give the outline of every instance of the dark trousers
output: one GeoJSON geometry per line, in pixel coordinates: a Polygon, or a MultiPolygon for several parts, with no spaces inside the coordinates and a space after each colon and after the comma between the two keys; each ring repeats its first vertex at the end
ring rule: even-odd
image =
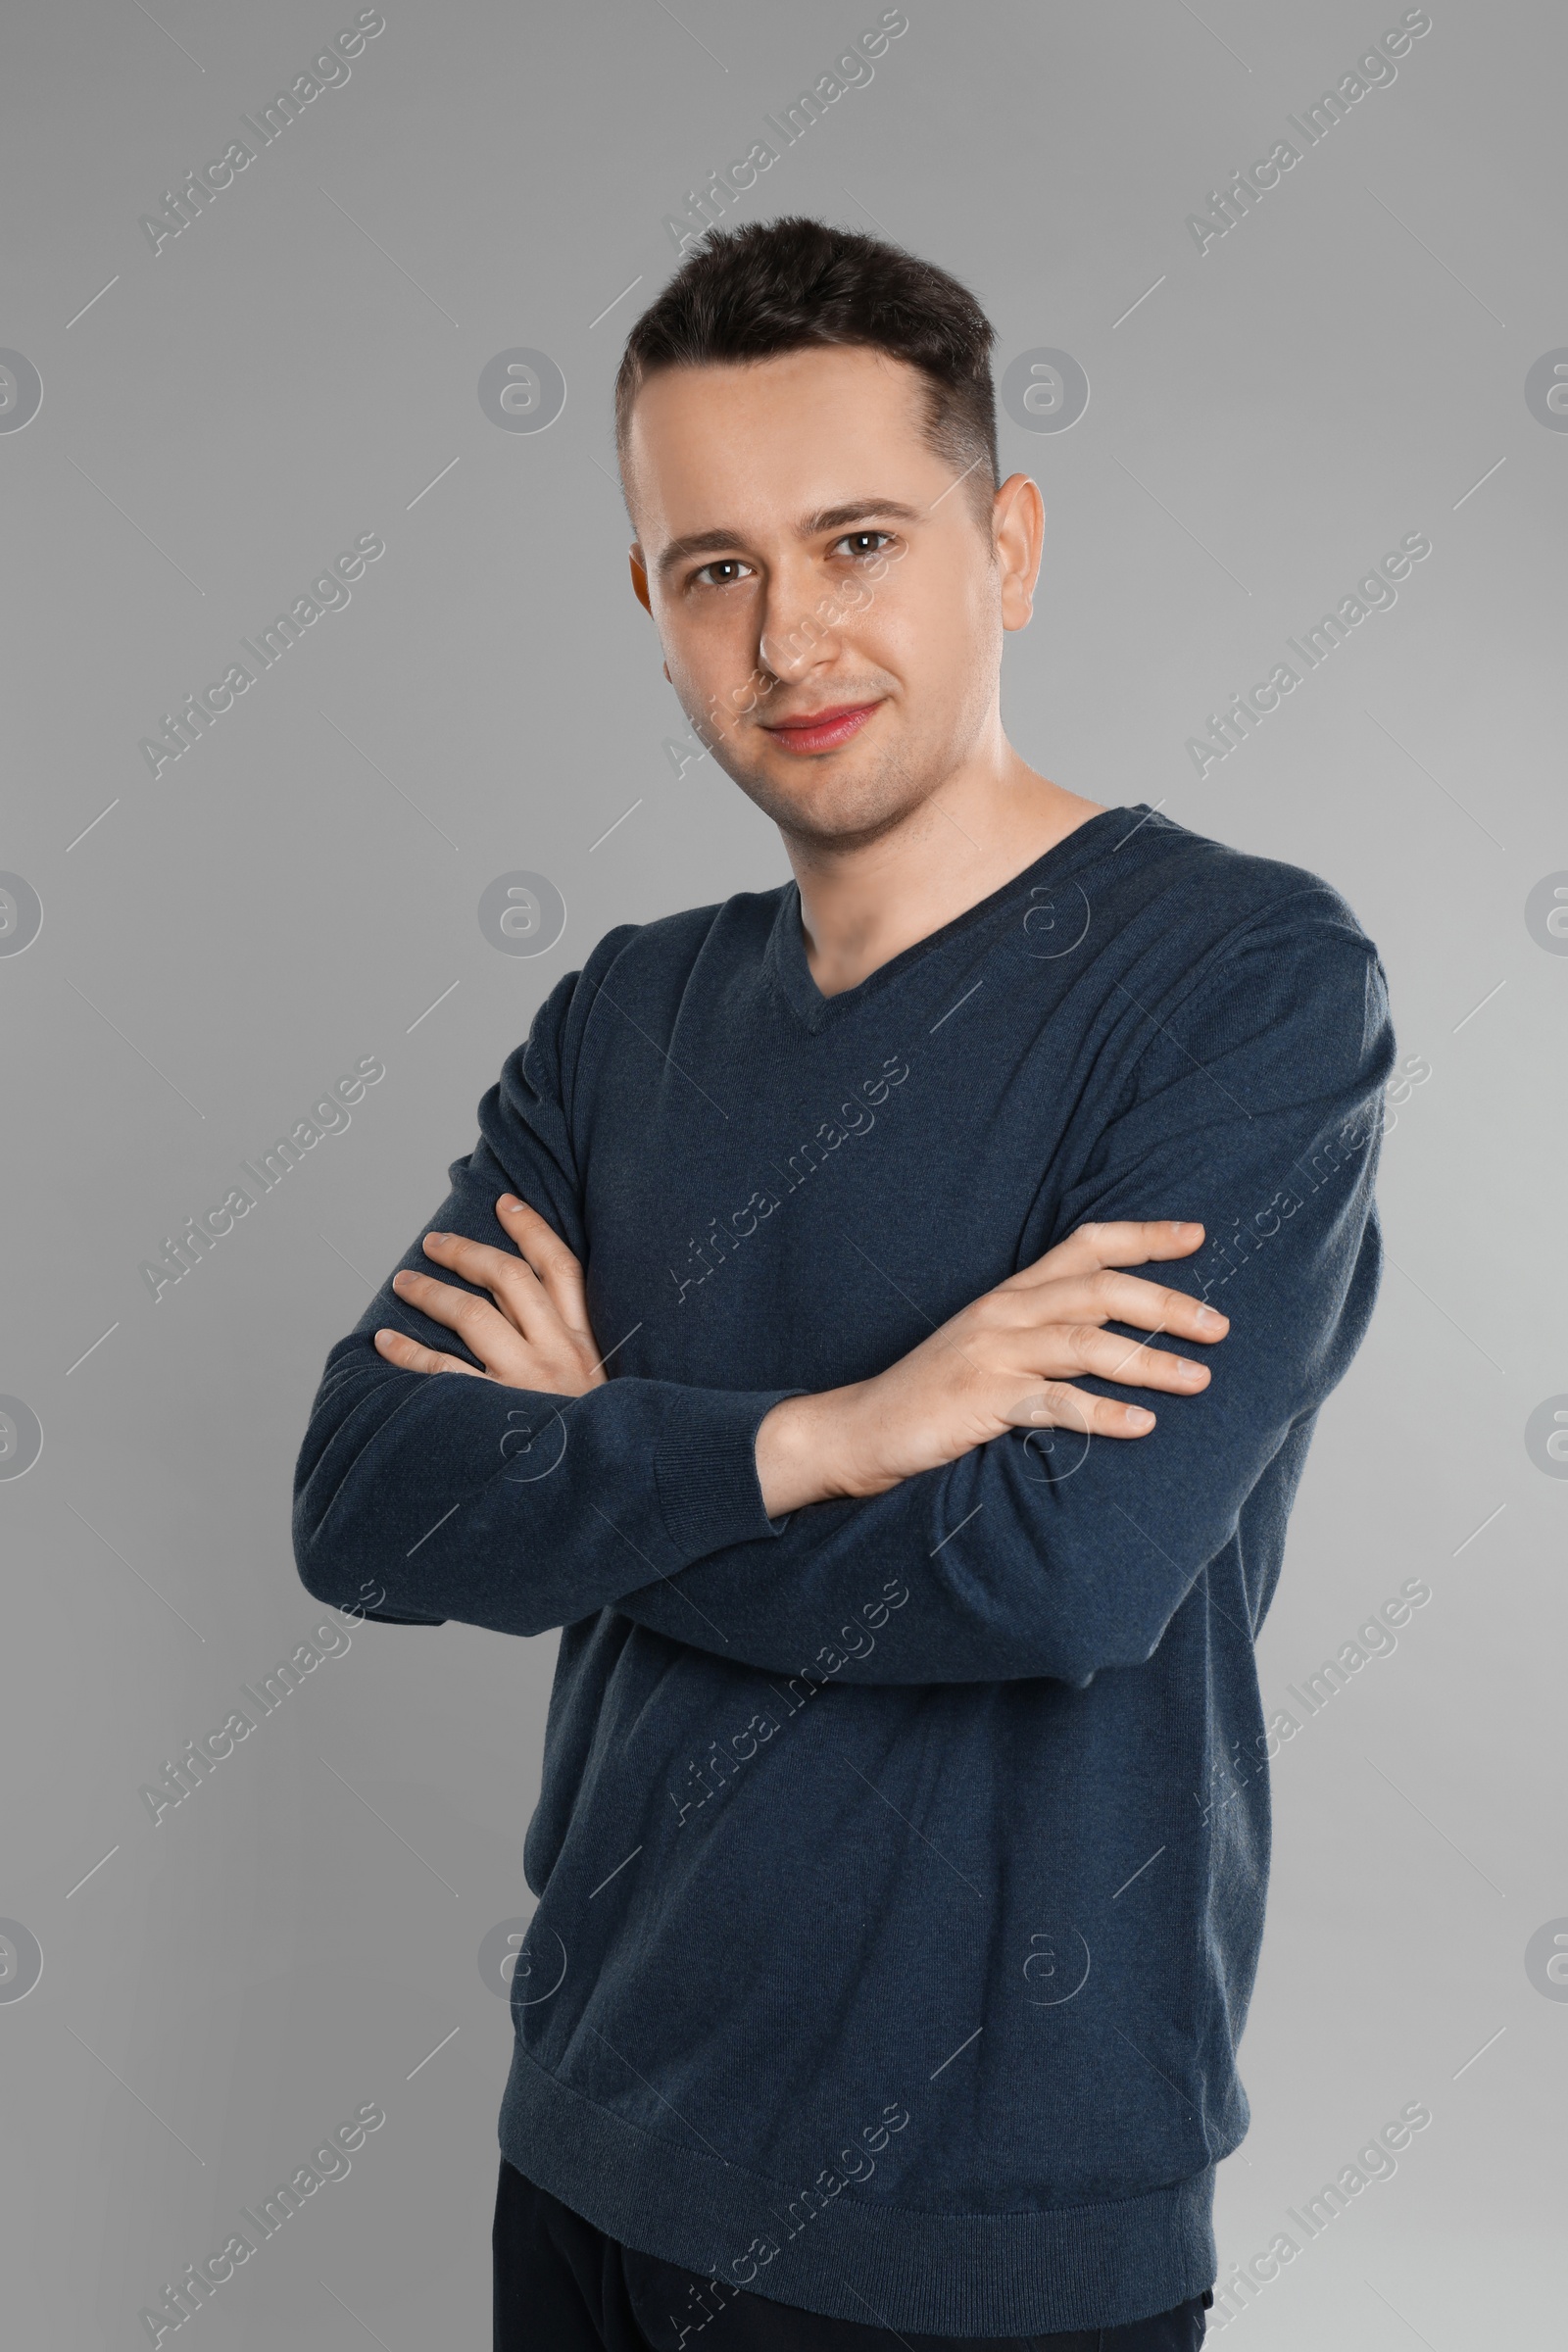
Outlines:
{"type": "Polygon", "coordinates": [[[1161,2315],[1121,2327],[1007,2338],[916,2335],[803,2312],[747,2291],[716,2284],[669,2263],[623,2246],[530,2181],[503,2157],[494,2224],[494,2352],[1197,2352],[1204,2336],[1207,2293],[1161,2315]]]}

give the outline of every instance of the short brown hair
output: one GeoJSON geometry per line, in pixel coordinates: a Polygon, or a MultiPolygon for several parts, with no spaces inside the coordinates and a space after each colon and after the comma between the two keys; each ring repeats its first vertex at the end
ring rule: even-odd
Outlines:
{"type": "Polygon", "coordinates": [[[666,368],[752,361],[812,346],[858,345],[887,352],[920,371],[926,386],[924,436],[929,446],[971,482],[976,512],[988,523],[1000,470],[994,387],[989,356],[996,332],[972,294],[948,272],[886,241],[801,216],[709,231],[630,331],[615,382],[616,445],[623,461],[633,404],[647,377],[666,368]]]}

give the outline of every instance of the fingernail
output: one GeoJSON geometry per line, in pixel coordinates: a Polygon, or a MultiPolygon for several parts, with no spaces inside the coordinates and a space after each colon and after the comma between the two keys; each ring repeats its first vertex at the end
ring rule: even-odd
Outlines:
{"type": "Polygon", "coordinates": [[[1225,1324],[1226,1318],[1215,1310],[1204,1306],[1200,1309],[1197,1319],[1200,1327],[1206,1329],[1217,1328],[1225,1324]]]}
{"type": "Polygon", "coordinates": [[[1196,1385],[1207,1379],[1206,1367],[1194,1362],[1184,1361],[1179,1377],[1190,1385],[1196,1385]]]}
{"type": "Polygon", "coordinates": [[[1144,1408],[1134,1406],[1126,1408],[1125,1418],[1130,1427],[1141,1430],[1152,1427],[1155,1417],[1153,1413],[1144,1408]]]}
{"type": "Polygon", "coordinates": [[[513,1209],[522,1204],[516,1196],[508,1193],[499,1197],[498,1205],[504,1208],[513,1209]]]}

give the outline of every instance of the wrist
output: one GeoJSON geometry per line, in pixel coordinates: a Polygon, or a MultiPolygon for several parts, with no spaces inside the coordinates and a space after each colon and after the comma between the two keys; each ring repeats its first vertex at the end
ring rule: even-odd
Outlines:
{"type": "Polygon", "coordinates": [[[772,1407],[760,1424],[756,1440],[756,1464],[765,1511],[770,1519],[783,1516],[809,1502],[850,1497],[868,1490],[857,1484],[855,1468],[855,1401],[861,1383],[843,1388],[791,1397],[772,1407]]]}

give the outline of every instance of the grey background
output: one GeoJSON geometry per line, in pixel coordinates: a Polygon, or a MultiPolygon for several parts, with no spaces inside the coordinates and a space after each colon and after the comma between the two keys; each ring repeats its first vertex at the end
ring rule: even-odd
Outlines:
{"type": "MultiPolygon", "coordinates": [[[[542,12],[397,0],[352,71],[155,259],[137,218],[299,73],[355,10],[168,0],[14,13],[0,169],[11,244],[0,332],[42,375],[42,410],[1,444],[8,675],[1,862],[40,895],[42,932],[1,964],[7,1179],[0,1386],[39,1417],[42,1456],[0,1490],[7,1571],[0,1756],[8,1801],[0,1911],[38,1938],[42,1979],[0,2016],[7,2337],[73,2349],[145,2342],[135,2315],[367,2100],[387,2124],[194,2323],[208,2347],[487,2344],[488,2234],[510,2021],[476,1967],[483,1936],[532,1908],[520,1871],[556,1642],[367,1627],[155,1829],[137,1789],[320,1621],[288,1548],[289,1475],[323,1356],[443,1194],[482,1094],[543,995],[607,927],[786,878],[777,836],[707,759],[676,779],[662,743],[685,732],[626,576],[608,406],[621,336],[674,263],[661,218],[823,71],[877,8],[593,5],[542,12]],[[387,1067],[353,1116],[156,1306],[136,1266],[362,1054],[387,1067]],[[387,553],[192,752],[151,779],[136,744],[362,532],[387,553]],[[568,910],[564,936],[536,960],[496,953],[475,918],[486,885],[519,868],[550,877],[568,910]],[[480,368],[514,346],[550,355],[568,396],[547,432],[500,431],[478,405],[480,368]]],[[[1434,2124],[1237,2323],[1274,2350],[1543,2342],[1559,2313],[1564,2006],[1526,1975],[1530,1937],[1568,1912],[1559,1763],[1564,1487],[1526,1452],[1526,1419],[1568,1386],[1560,1189],[1566,960],[1526,929],[1530,890],[1567,865],[1560,695],[1568,441],[1526,408],[1526,370],[1568,340],[1560,133],[1568,25],[1547,6],[1434,3],[1432,32],[1241,224],[1200,256],[1184,220],[1400,16],[1366,1],[956,8],[910,0],[910,29],[735,209],[876,225],[966,277],[997,321],[1000,366],[1037,346],[1076,357],[1093,396],[1069,433],[1003,428],[1004,463],[1041,480],[1050,533],[1033,628],[1008,644],[1004,708],[1019,749],[1057,781],[1317,868],[1344,889],[1389,963],[1401,1048],[1431,1065],[1387,1136],[1381,1191],[1392,1266],[1369,1342],[1322,1419],[1259,1662],[1271,1706],[1412,1576],[1433,1599],[1279,1757],[1270,1931],[1242,2063],[1256,2121],[1219,2187],[1222,2256],[1249,2258],[1408,2100],[1434,2124]],[[1184,742],[1409,531],[1434,553],[1241,750],[1199,780],[1184,742]]]]}

